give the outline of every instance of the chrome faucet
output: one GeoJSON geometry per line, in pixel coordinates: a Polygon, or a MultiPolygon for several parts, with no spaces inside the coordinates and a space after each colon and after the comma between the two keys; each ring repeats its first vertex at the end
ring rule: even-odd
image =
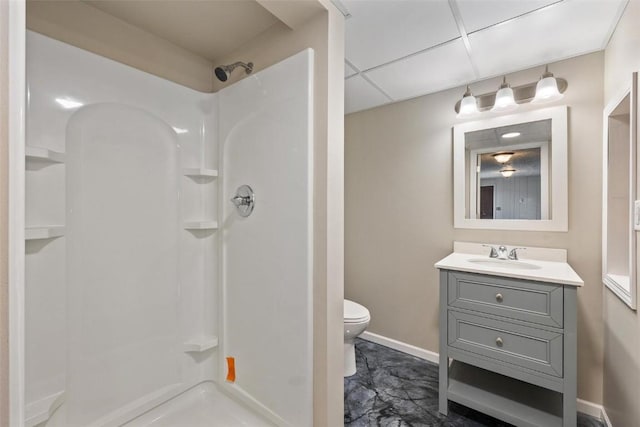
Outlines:
{"type": "Polygon", "coordinates": [[[251,197],[249,196],[241,196],[237,195],[230,199],[230,201],[237,207],[246,206],[250,205],[251,201],[251,197]]]}
{"type": "Polygon", "coordinates": [[[501,245],[498,247],[497,254],[497,258],[503,260],[508,259],[508,256],[507,247],[503,245],[501,245]]]}
{"type": "Polygon", "coordinates": [[[526,250],[526,248],[519,247],[517,248],[512,248],[510,252],[509,251],[508,259],[512,260],[516,260],[520,259],[518,257],[517,250],[526,250]]]}
{"type": "Polygon", "coordinates": [[[502,260],[518,260],[517,250],[523,250],[527,248],[512,248],[509,252],[506,246],[502,245],[498,246],[497,248],[493,246],[489,245],[484,245],[482,246],[490,248],[490,252],[489,257],[492,258],[496,258],[502,260]]]}
{"type": "MultiPolygon", "coordinates": [[[[492,258],[499,258],[498,249],[491,245],[483,245],[481,246],[490,248],[490,252],[489,257],[492,258]]],[[[503,248],[503,246],[500,246],[500,248],[503,248]]],[[[506,248],[505,249],[506,251],[506,248]]]]}

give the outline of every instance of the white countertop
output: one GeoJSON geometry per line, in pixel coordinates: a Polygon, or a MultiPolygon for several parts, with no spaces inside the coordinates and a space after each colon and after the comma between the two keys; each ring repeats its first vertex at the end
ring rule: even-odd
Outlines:
{"type": "Polygon", "coordinates": [[[478,259],[495,260],[497,259],[488,257],[487,253],[480,255],[475,251],[477,253],[469,253],[455,252],[436,263],[435,267],[439,269],[451,270],[530,280],[544,282],[576,286],[580,287],[584,285],[583,281],[567,262],[561,261],[555,261],[521,258],[521,262],[535,265],[540,268],[532,269],[516,269],[508,267],[509,261],[504,261],[504,267],[500,265],[503,262],[498,261],[493,265],[484,265],[469,261],[478,259]]]}

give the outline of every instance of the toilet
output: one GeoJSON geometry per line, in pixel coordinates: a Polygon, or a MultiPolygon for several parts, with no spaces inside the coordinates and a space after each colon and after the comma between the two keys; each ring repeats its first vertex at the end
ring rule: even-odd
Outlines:
{"type": "Polygon", "coordinates": [[[370,314],[367,308],[355,302],[344,299],[344,377],[353,376],[356,372],[355,349],[354,345],[356,337],[363,333],[369,324],[370,318],[370,314]]]}

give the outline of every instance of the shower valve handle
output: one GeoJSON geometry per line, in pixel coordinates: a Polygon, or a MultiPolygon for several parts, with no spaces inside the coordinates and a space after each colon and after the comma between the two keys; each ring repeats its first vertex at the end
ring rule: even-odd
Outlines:
{"type": "Polygon", "coordinates": [[[237,207],[243,206],[247,206],[251,204],[251,196],[235,196],[229,200],[237,207]]]}
{"type": "Polygon", "coordinates": [[[251,214],[254,208],[255,204],[255,195],[253,191],[250,186],[246,185],[241,185],[237,190],[235,195],[230,200],[234,205],[238,214],[243,217],[247,217],[251,214]]]}

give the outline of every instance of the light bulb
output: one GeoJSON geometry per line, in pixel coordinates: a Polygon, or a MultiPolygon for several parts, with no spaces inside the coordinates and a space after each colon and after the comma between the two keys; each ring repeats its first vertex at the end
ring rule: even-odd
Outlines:
{"type": "Polygon", "coordinates": [[[539,103],[552,102],[561,99],[564,95],[561,93],[559,91],[556,78],[552,75],[550,76],[544,77],[537,83],[536,88],[536,93],[532,103],[539,103]]]}
{"type": "Polygon", "coordinates": [[[545,70],[536,86],[536,91],[534,99],[530,102],[535,103],[539,103],[552,102],[561,99],[564,95],[559,91],[557,81],[553,74],[548,71],[548,65],[546,65],[545,70]]]}
{"type": "Polygon", "coordinates": [[[497,153],[492,155],[497,162],[503,164],[509,161],[513,155],[515,153],[511,152],[504,152],[502,153],[497,153]]]}
{"type": "Polygon", "coordinates": [[[477,105],[476,97],[472,95],[468,85],[467,89],[460,103],[459,113],[457,114],[457,118],[471,117],[479,113],[477,105]]]}
{"type": "Polygon", "coordinates": [[[503,177],[508,178],[512,176],[516,171],[517,170],[512,167],[513,166],[507,165],[501,169],[500,172],[503,176],[503,177]]]}
{"type": "Polygon", "coordinates": [[[491,110],[493,112],[504,112],[511,111],[517,108],[518,106],[515,101],[513,91],[507,83],[506,81],[506,77],[503,77],[503,82],[500,87],[496,94],[494,105],[491,110]]]}

